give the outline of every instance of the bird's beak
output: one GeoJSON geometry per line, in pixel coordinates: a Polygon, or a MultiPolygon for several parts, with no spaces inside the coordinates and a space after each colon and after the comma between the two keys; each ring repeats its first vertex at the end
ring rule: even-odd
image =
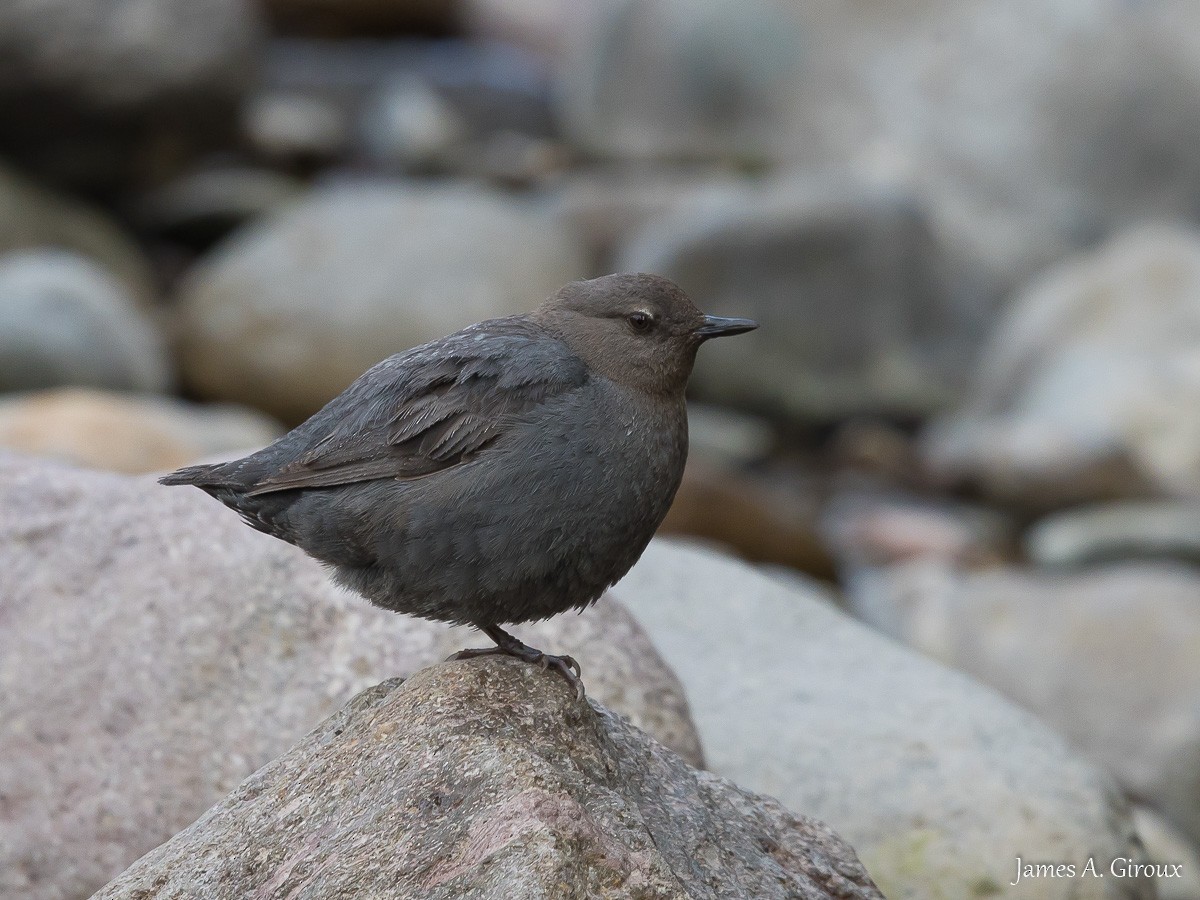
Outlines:
{"type": "Polygon", "coordinates": [[[716,337],[741,334],[758,328],[758,323],[750,319],[725,317],[706,315],[702,325],[695,330],[694,334],[704,340],[716,337]]]}

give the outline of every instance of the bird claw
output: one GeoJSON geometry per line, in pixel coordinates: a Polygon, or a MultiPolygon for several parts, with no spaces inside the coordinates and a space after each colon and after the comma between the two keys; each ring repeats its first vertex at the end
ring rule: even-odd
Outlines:
{"type": "Polygon", "coordinates": [[[577,701],[582,701],[585,696],[585,690],[581,677],[581,669],[577,661],[567,655],[557,656],[541,653],[537,663],[544,669],[553,668],[575,689],[577,701]]]}
{"type": "Polygon", "coordinates": [[[543,670],[553,669],[561,675],[575,691],[577,701],[582,701],[586,694],[581,678],[582,672],[580,665],[574,658],[568,655],[558,656],[544,653],[514,640],[512,643],[484,649],[464,649],[448,657],[446,661],[458,661],[491,655],[509,655],[537,665],[543,670]]]}

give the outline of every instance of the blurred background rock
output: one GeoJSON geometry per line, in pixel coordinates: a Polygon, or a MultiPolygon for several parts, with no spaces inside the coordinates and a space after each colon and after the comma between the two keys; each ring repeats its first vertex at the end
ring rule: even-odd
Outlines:
{"type": "MultiPolygon", "coordinates": [[[[773,570],[822,579],[828,596],[872,627],[987,684],[1031,711],[1112,776],[1138,808],[1144,839],[1172,859],[1200,845],[1200,203],[1200,4],[1165,0],[897,0],[872,5],[739,0],[0,0],[0,447],[123,472],[152,472],[261,445],[313,412],[377,359],[482,318],[528,310],[564,281],[628,269],[672,277],[708,312],[757,317],[760,331],[701,354],[693,384],[692,461],[664,530],[695,536],[773,570]]],[[[1162,897],[1197,896],[1197,887],[1163,882],[1162,897]]]]}

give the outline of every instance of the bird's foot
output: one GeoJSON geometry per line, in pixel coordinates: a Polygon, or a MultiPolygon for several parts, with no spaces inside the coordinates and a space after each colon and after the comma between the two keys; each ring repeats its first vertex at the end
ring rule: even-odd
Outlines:
{"type": "Polygon", "coordinates": [[[497,647],[482,649],[466,649],[452,655],[448,660],[462,660],[491,655],[509,655],[538,665],[543,669],[554,669],[575,689],[577,701],[585,697],[585,689],[581,679],[582,672],[578,662],[572,657],[568,655],[559,656],[548,654],[527,645],[495,626],[480,628],[497,642],[497,647]]]}

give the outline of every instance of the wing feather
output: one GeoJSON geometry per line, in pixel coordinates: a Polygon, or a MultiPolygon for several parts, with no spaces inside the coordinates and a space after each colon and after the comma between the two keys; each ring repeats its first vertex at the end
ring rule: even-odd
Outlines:
{"type": "Polygon", "coordinates": [[[287,437],[290,461],[258,476],[247,492],[250,496],[300,488],[324,487],[383,478],[409,479],[425,476],[465,462],[499,439],[505,431],[552,397],[581,387],[588,375],[581,359],[519,316],[484,323],[386,360],[355,381],[339,398],[287,437]]]}

